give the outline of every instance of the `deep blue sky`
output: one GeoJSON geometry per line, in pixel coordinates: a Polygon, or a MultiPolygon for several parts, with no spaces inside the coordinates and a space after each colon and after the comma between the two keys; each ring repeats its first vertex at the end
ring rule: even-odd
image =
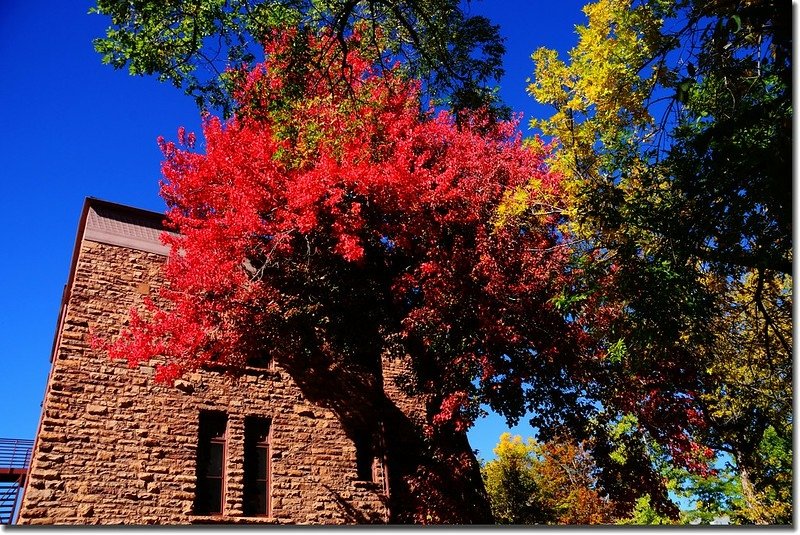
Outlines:
{"type": "MultiPolygon", "coordinates": [[[[0,131],[2,171],[5,259],[0,265],[0,348],[0,438],[34,438],[38,424],[60,298],[67,275],[83,198],[91,196],[162,212],[164,205],[158,194],[161,156],[155,141],[160,134],[173,139],[178,126],[199,132],[199,115],[192,100],[171,86],[159,83],[153,78],[136,78],[101,64],[99,55],[92,50],[91,39],[103,35],[108,19],[87,13],[93,2],[86,0],[59,2],[4,0],[0,9],[0,101],[4,108],[0,131]]],[[[501,33],[507,38],[506,75],[501,84],[502,97],[515,111],[524,112],[524,132],[529,117],[548,113],[525,94],[526,79],[532,72],[531,53],[541,45],[565,51],[575,43],[574,25],[583,22],[582,1],[484,0],[472,3],[471,12],[486,15],[501,26],[501,33]]],[[[470,441],[484,459],[493,456],[491,451],[506,426],[496,416],[482,421],[470,432],[470,441]]],[[[527,436],[533,430],[524,424],[514,431],[527,436]]]]}

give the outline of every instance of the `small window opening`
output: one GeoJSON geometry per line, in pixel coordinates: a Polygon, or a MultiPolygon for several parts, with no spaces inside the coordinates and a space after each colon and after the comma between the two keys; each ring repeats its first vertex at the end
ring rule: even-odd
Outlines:
{"type": "Polygon", "coordinates": [[[225,485],[225,461],[227,453],[226,440],[227,415],[221,412],[213,411],[201,411],[199,418],[199,425],[196,473],[197,480],[194,510],[196,514],[211,515],[222,514],[224,507],[225,485]]]}
{"type": "Polygon", "coordinates": [[[246,361],[246,365],[247,367],[271,370],[273,367],[273,363],[272,359],[270,355],[266,353],[260,353],[258,354],[249,356],[246,361]]]}
{"type": "Polygon", "coordinates": [[[356,449],[356,462],[357,480],[371,482],[375,482],[375,475],[377,458],[373,440],[369,433],[361,431],[356,434],[354,438],[354,442],[356,449]]]}
{"type": "Polygon", "coordinates": [[[271,473],[271,442],[270,435],[271,423],[269,419],[258,417],[245,417],[244,480],[244,494],[243,513],[248,516],[269,516],[271,512],[270,481],[271,473]]]}

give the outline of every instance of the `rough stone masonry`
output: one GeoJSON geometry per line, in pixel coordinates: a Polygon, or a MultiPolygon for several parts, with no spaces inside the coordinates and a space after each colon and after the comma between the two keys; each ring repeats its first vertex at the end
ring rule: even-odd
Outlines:
{"type": "MultiPolygon", "coordinates": [[[[161,232],[161,215],[94,199],[87,199],[83,210],[54,346],[39,428],[18,524],[176,524],[228,522],[245,523],[364,523],[389,521],[385,470],[380,454],[376,454],[371,478],[359,478],[357,445],[332,411],[308,401],[286,371],[277,366],[249,369],[238,375],[199,369],[171,387],[153,382],[153,367],[129,368],[126,362],[113,361],[90,348],[89,331],[102,337],[117,334],[127,321],[129,308],[141,304],[144,296],[155,295],[161,282],[160,267],[167,251],[157,238],[161,232]],[[222,476],[221,514],[198,514],[195,505],[198,489],[199,420],[202,411],[215,411],[227,415],[222,476]],[[250,416],[270,421],[268,511],[260,515],[246,515],[243,507],[244,485],[245,421],[250,416]]],[[[392,384],[397,371],[384,363],[384,391],[412,419],[415,405],[392,384]]]]}

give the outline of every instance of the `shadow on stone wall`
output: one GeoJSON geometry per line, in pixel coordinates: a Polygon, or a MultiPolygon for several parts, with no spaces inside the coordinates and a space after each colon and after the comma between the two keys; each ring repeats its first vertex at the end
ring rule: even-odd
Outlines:
{"type": "MultiPolygon", "coordinates": [[[[412,404],[421,402],[410,397],[400,402],[404,407],[389,398],[384,391],[380,367],[359,365],[345,360],[319,356],[290,359],[278,363],[287,371],[309,401],[335,412],[347,435],[353,440],[366,431],[381,440],[388,470],[390,523],[445,523],[458,524],[493,523],[477,461],[464,433],[437,431],[428,440],[424,437],[421,422],[415,422],[408,413],[415,410],[412,404]]],[[[337,500],[351,519],[356,523],[376,521],[359,514],[337,493],[337,500]]],[[[424,415],[426,410],[417,411],[424,415]]]]}

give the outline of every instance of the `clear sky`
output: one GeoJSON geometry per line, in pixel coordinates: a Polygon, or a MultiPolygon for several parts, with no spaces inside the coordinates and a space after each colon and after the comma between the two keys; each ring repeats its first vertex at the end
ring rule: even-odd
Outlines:
{"type": "MultiPolygon", "coordinates": [[[[199,132],[199,114],[192,100],[178,90],[151,78],[135,78],[102,64],[90,41],[104,33],[108,19],[87,13],[92,1],[3,0],[0,6],[0,102],[4,107],[0,130],[0,176],[2,180],[2,212],[6,251],[0,267],[0,438],[34,438],[38,425],[60,299],[67,276],[83,198],[90,196],[161,212],[165,205],[158,195],[161,155],[155,142],[158,135],[173,139],[179,125],[199,132]]],[[[532,73],[531,53],[541,45],[566,51],[575,43],[574,25],[585,22],[580,10],[584,1],[482,0],[471,3],[470,12],[486,15],[498,24],[507,40],[506,75],[501,84],[502,98],[516,111],[524,113],[523,132],[530,117],[547,115],[548,109],[535,104],[525,93],[526,78],[532,73]]],[[[491,451],[505,425],[497,416],[480,421],[470,433],[470,441],[484,459],[494,456],[491,451]]],[[[513,431],[527,436],[533,432],[525,423],[513,431]]]]}

